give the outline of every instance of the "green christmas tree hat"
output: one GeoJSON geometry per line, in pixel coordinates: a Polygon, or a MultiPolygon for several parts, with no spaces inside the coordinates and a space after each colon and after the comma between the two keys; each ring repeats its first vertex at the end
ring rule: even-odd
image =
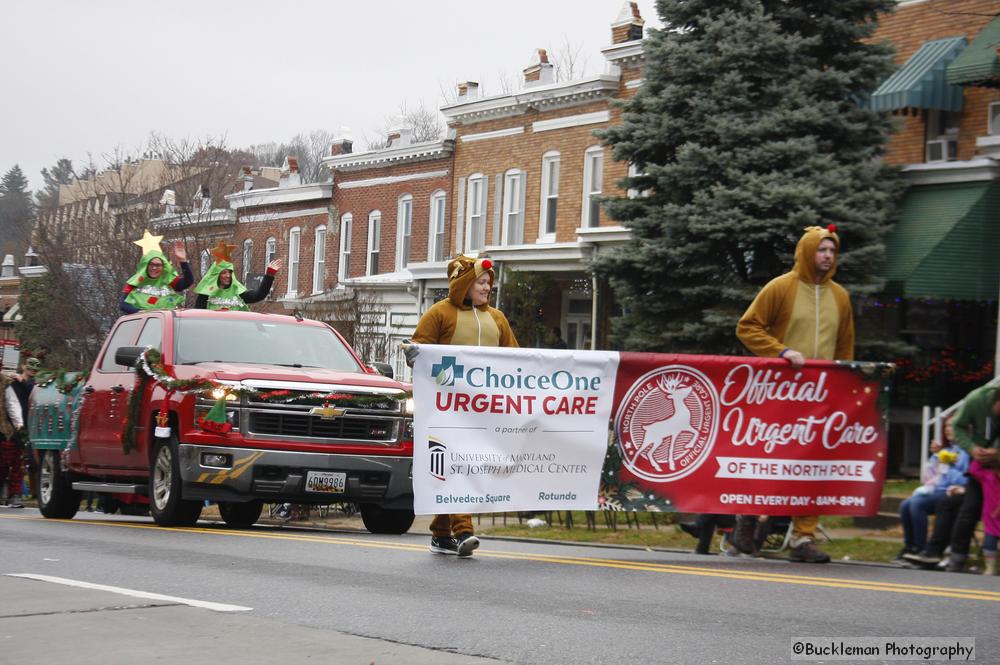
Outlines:
{"type": "Polygon", "coordinates": [[[220,434],[225,434],[232,430],[232,425],[226,421],[226,398],[224,396],[215,402],[210,411],[202,418],[198,422],[200,428],[208,432],[220,434]]]}
{"type": "Polygon", "coordinates": [[[158,309],[171,309],[180,305],[183,300],[183,294],[175,293],[170,285],[178,275],[171,262],[159,248],[163,235],[152,235],[147,229],[142,239],[133,241],[143,249],[143,254],[137,266],[136,272],[126,281],[133,288],[126,298],[126,302],[141,310],[158,309]],[[148,275],[147,271],[150,261],[155,258],[160,259],[163,265],[161,275],[155,280],[148,275]]]}

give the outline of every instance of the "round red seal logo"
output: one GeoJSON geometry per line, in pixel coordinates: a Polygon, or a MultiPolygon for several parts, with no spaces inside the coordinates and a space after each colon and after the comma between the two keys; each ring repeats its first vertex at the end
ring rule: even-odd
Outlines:
{"type": "Polygon", "coordinates": [[[707,457],[714,443],[718,427],[719,401],[718,395],[710,380],[701,372],[688,366],[672,365],[649,371],[632,385],[621,402],[615,420],[615,428],[623,464],[636,476],[650,481],[669,482],[685,477],[699,467],[707,457]]]}

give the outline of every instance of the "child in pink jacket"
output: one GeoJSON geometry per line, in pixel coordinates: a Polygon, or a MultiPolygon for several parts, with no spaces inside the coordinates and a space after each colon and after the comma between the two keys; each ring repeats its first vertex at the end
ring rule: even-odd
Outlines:
{"type": "Polygon", "coordinates": [[[982,487],[983,497],[982,519],[985,535],[983,542],[983,553],[985,564],[984,574],[993,575],[997,574],[996,564],[998,540],[1000,536],[1000,471],[990,468],[986,468],[976,461],[972,461],[968,472],[979,481],[982,487]]]}

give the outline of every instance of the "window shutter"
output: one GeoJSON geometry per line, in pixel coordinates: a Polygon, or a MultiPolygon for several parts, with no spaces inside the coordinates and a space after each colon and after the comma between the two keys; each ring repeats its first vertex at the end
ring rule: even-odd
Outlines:
{"type": "Polygon", "coordinates": [[[522,172],[519,177],[520,183],[520,189],[519,214],[517,220],[517,228],[515,232],[515,237],[517,244],[524,244],[524,230],[526,210],[525,211],[526,197],[526,172],[522,172]]]}
{"type": "Polygon", "coordinates": [[[455,221],[455,254],[462,253],[464,246],[464,229],[466,216],[465,203],[466,186],[467,178],[460,178],[458,182],[457,215],[455,221]]]}
{"type": "Polygon", "coordinates": [[[482,184],[480,217],[481,221],[481,230],[482,236],[476,239],[478,243],[484,246],[486,243],[486,230],[487,220],[486,216],[488,209],[488,193],[489,195],[488,187],[489,181],[488,176],[484,175],[481,180],[482,184]]]}
{"type": "Polygon", "coordinates": [[[504,178],[504,174],[499,174],[495,176],[493,230],[493,239],[492,244],[495,246],[501,245],[501,234],[503,214],[503,202],[502,198],[503,194],[504,178]]]}

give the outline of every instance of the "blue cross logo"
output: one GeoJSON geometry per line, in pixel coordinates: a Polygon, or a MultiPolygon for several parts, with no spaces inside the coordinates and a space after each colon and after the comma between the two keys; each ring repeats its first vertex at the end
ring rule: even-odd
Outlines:
{"type": "Polygon", "coordinates": [[[464,365],[456,363],[457,358],[454,356],[443,356],[440,363],[433,364],[431,368],[431,375],[435,380],[438,385],[454,385],[456,379],[464,378],[464,365]]]}

